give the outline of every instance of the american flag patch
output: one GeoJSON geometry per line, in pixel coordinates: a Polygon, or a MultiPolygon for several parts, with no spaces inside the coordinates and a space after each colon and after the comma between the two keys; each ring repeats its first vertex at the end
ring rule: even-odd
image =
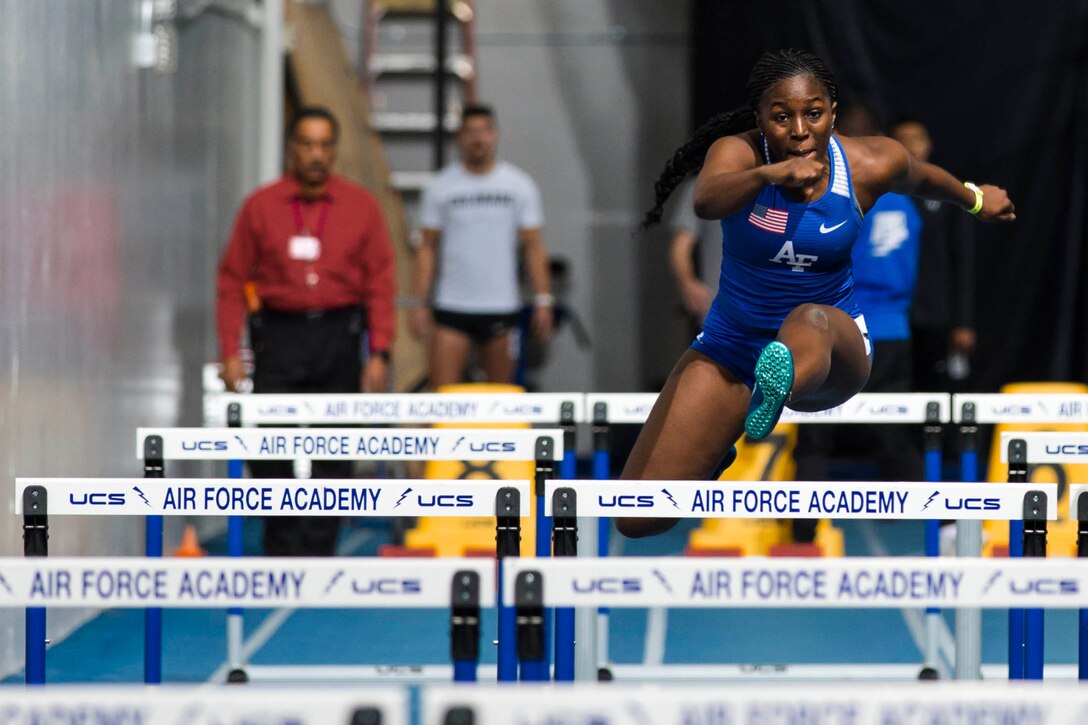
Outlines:
{"type": "Polygon", "coordinates": [[[775,209],[771,209],[762,204],[756,203],[753,208],[748,220],[751,224],[765,230],[773,233],[784,234],[788,220],[788,212],[775,209]]]}

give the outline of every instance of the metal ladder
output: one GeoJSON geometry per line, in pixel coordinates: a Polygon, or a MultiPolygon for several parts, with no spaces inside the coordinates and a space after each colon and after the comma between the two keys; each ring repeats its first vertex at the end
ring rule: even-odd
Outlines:
{"type": "Polygon", "coordinates": [[[474,31],[474,10],[468,0],[445,0],[448,14],[440,21],[445,30],[442,43],[438,42],[439,19],[436,12],[436,0],[366,0],[365,27],[359,73],[370,103],[372,128],[381,136],[390,161],[392,185],[401,193],[413,227],[420,192],[430,181],[435,170],[451,158],[451,145],[447,136],[458,127],[461,106],[476,101],[476,61],[474,31]],[[445,134],[438,139],[435,108],[441,100],[444,107],[443,122],[445,134]],[[445,51],[443,86],[440,92],[436,64],[440,48],[445,51]]]}

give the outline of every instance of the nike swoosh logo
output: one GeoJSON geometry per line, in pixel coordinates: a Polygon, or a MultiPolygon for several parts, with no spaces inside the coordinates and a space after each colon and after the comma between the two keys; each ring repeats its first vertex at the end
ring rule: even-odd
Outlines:
{"type": "Polygon", "coordinates": [[[821,234],[826,234],[831,232],[835,230],[844,225],[846,222],[845,220],[827,229],[823,223],[822,223],[819,229],[821,234]]]}

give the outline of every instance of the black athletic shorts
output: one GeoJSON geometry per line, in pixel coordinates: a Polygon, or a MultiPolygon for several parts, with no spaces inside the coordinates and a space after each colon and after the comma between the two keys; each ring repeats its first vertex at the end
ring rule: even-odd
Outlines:
{"type": "Polygon", "coordinates": [[[467,335],[476,343],[481,344],[503,335],[518,326],[519,313],[497,314],[484,314],[455,312],[436,309],[432,312],[434,321],[438,325],[454,329],[467,335]]]}

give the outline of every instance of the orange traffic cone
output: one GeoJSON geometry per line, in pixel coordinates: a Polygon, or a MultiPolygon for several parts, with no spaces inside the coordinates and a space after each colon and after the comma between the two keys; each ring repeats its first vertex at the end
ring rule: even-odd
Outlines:
{"type": "Polygon", "coordinates": [[[173,557],[202,557],[206,556],[206,552],[200,545],[195,526],[192,523],[185,526],[179,547],[173,553],[173,557]]]}

